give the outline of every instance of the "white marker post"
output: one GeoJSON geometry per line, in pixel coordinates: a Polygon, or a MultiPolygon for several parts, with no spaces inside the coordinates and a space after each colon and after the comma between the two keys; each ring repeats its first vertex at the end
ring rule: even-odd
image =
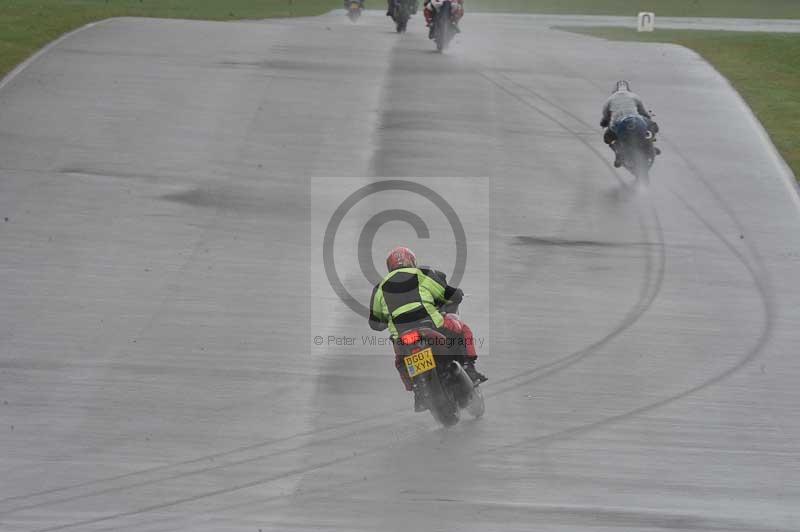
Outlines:
{"type": "Polygon", "coordinates": [[[655,28],[655,14],[650,12],[641,12],[638,16],[638,32],[653,32],[655,28]]]}

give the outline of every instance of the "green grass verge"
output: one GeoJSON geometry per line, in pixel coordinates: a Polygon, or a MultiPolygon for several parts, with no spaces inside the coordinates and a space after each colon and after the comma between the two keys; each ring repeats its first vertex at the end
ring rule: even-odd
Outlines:
{"type": "Polygon", "coordinates": [[[634,16],[641,11],[655,12],[657,16],[700,17],[769,18],[800,18],[800,1],[796,0],[466,0],[467,10],[478,11],[557,14],[622,15],[634,16]]]}
{"type": "Polygon", "coordinates": [[[64,33],[92,21],[119,16],[133,16],[218,20],[301,16],[321,14],[342,5],[340,0],[0,0],[0,77],[44,45],[64,33]]]}
{"type": "MultiPolygon", "coordinates": [[[[321,14],[342,4],[337,0],[0,0],[0,77],[49,41],[70,30],[92,21],[115,16],[140,16],[219,20],[299,16],[321,14]]],[[[663,16],[716,16],[758,18],[800,18],[800,0],[467,0],[469,10],[476,11],[582,14],[635,15],[638,11],[649,10],[663,16]]],[[[382,0],[368,0],[368,7],[383,8],[382,0]]]]}
{"type": "Polygon", "coordinates": [[[728,78],[748,103],[767,130],[776,146],[793,171],[796,177],[800,178],[800,136],[797,129],[800,124],[800,34],[781,34],[678,30],[658,30],[652,33],[639,33],[633,29],[613,28],[568,28],[574,32],[614,40],[672,43],[682,45],[696,51],[728,78]]]}

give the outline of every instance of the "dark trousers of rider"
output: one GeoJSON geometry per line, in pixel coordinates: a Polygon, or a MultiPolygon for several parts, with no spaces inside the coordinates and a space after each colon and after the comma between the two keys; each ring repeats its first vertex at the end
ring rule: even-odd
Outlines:
{"type": "MultiPolygon", "coordinates": [[[[457,337],[463,339],[466,353],[467,361],[474,363],[477,358],[474,336],[472,331],[456,314],[447,314],[441,330],[446,336],[457,337]]],[[[407,391],[413,390],[412,382],[405,365],[404,360],[405,354],[400,344],[394,344],[395,356],[395,366],[407,391]]]]}
{"type": "MultiPolygon", "coordinates": [[[[609,127],[605,130],[604,135],[604,142],[609,145],[613,144],[618,138],[616,133],[609,127]]],[[[658,124],[654,121],[648,119],[647,124],[648,130],[652,132],[653,135],[655,135],[659,132],[659,128],[658,124]]]]}

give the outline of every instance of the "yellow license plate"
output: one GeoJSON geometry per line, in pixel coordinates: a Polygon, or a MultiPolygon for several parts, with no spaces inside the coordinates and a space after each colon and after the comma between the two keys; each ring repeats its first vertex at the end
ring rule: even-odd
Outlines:
{"type": "Polygon", "coordinates": [[[426,348],[426,349],[405,357],[404,360],[409,376],[413,377],[434,369],[436,366],[433,354],[432,348],[426,348]]]}

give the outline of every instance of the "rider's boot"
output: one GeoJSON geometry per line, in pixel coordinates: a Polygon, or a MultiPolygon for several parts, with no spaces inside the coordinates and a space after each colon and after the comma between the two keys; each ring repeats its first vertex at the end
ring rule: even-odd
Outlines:
{"type": "Polygon", "coordinates": [[[658,147],[654,147],[654,151],[656,156],[660,155],[662,152],[658,147]]]}
{"type": "Polygon", "coordinates": [[[608,146],[611,148],[615,155],[615,159],[613,165],[616,168],[620,168],[622,165],[622,158],[620,153],[617,149],[615,145],[616,141],[614,141],[608,146]]]}
{"type": "Polygon", "coordinates": [[[422,412],[428,409],[425,404],[424,399],[420,390],[416,388],[414,390],[414,408],[415,412],[422,412]]]}
{"type": "Polygon", "coordinates": [[[488,380],[486,376],[479,372],[475,369],[474,362],[467,361],[463,366],[464,370],[473,382],[475,384],[479,384],[488,380]]]}

